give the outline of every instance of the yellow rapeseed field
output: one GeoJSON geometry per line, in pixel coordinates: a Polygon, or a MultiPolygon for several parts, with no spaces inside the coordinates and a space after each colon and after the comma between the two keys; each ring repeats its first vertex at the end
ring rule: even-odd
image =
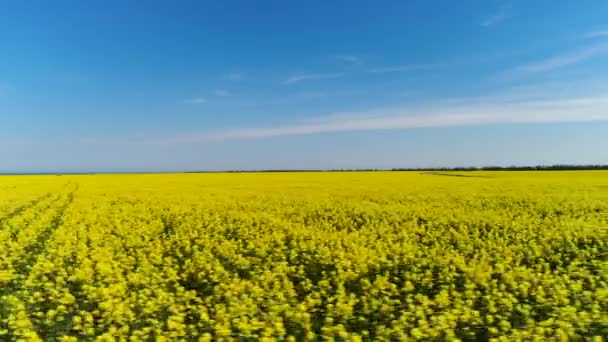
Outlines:
{"type": "Polygon", "coordinates": [[[200,341],[219,340],[336,340],[469,341],[560,340],[601,341],[608,333],[608,171],[478,172],[439,174],[408,172],[251,173],[209,174],[24,176],[0,176],[0,340],[200,341]]]}

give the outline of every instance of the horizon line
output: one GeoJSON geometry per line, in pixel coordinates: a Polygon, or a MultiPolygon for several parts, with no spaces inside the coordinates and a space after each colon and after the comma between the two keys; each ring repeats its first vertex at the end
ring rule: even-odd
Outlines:
{"type": "Polygon", "coordinates": [[[0,172],[0,176],[59,175],[142,175],[165,174],[184,174],[207,173],[267,173],[310,172],[393,172],[416,171],[575,171],[608,170],[608,164],[540,164],[536,165],[514,165],[502,166],[498,165],[442,167],[404,167],[382,168],[316,168],[306,169],[302,168],[284,169],[245,169],[239,170],[235,169],[215,170],[150,171],[93,171],[71,172],[0,172]]]}

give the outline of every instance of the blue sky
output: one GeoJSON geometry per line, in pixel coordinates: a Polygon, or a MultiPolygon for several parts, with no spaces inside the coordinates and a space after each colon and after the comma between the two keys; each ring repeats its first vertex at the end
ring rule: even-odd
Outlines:
{"type": "Polygon", "coordinates": [[[0,6],[0,172],[91,171],[162,171],[289,168],[371,168],[572,163],[608,163],[608,2],[604,1],[330,1],[37,1],[1,1],[0,6]]]}

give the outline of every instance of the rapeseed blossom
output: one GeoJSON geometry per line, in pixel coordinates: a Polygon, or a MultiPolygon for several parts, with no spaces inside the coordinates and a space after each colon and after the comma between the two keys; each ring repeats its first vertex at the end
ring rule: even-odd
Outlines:
{"type": "Polygon", "coordinates": [[[608,172],[477,172],[485,177],[451,177],[404,172],[222,174],[34,176],[0,177],[0,340],[192,341],[235,340],[289,341],[320,340],[449,340],[599,340],[608,335],[608,172]]]}

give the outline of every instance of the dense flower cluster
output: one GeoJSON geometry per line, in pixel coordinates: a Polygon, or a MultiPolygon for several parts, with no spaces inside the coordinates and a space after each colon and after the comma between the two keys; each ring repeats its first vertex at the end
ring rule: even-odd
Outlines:
{"type": "Polygon", "coordinates": [[[463,341],[564,340],[601,341],[608,333],[608,171],[580,172],[476,172],[460,177],[403,172],[214,174],[164,175],[29,176],[0,178],[0,340],[89,340],[112,341],[123,338],[133,341],[288,340],[386,340],[463,341]]]}

